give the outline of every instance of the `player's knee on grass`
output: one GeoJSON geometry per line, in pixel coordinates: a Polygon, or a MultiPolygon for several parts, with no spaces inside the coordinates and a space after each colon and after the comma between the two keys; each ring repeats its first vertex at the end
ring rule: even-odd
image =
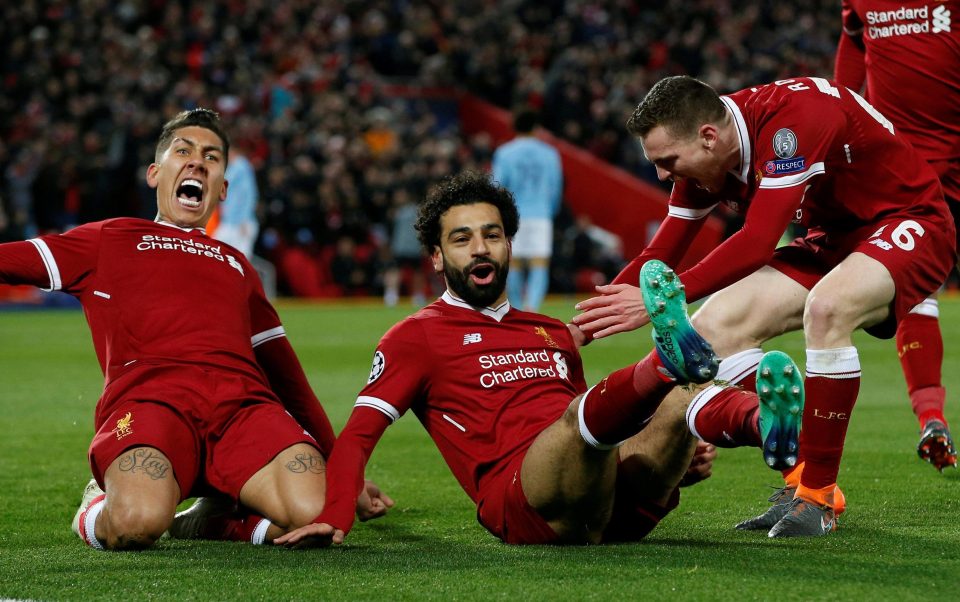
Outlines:
{"type": "Polygon", "coordinates": [[[284,530],[289,531],[312,523],[314,519],[322,513],[324,505],[324,500],[322,496],[316,498],[310,497],[289,496],[282,501],[278,516],[268,517],[274,525],[284,530]]]}
{"type": "Polygon", "coordinates": [[[108,500],[108,504],[101,516],[101,520],[106,521],[103,526],[106,533],[106,548],[114,550],[133,550],[146,548],[152,546],[172,524],[174,512],[166,507],[130,504],[122,501],[108,500]]]}

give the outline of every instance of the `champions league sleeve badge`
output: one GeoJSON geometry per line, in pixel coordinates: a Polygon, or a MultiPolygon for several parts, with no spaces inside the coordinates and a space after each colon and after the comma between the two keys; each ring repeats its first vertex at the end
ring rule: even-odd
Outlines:
{"type": "Polygon", "coordinates": [[[377,350],[374,356],[372,365],[367,384],[370,384],[377,380],[383,373],[385,369],[385,355],[379,350],[377,350]]]}
{"type": "Polygon", "coordinates": [[[773,138],[773,148],[776,155],[781,159],[787,159],[791,158],[796,154],[797,146],[797,138],[792,130],[785,128],[781,128],[775,134],[773,138]]]}
{"type": "Polygon", "coordinates": [[[798,147],[798,139],[794,132],[787,128],[781,128],[774,134],[772,142],[773,150],[778,159],[769,161],[764,164],[764,173],[768,175],[784,175],[804,171],[806,167],[804,157],[795,157],[798,147]]]}

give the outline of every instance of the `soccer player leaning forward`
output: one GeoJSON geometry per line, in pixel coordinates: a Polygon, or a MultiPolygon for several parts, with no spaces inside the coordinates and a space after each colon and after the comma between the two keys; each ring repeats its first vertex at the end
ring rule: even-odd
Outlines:
{"type": "MultiPolygon", "coordinates": [[[[677,264],[713,207],[722,202],[745,214],[745,226],[681,276],[691,300],[711,295],[692,321],[723,359],[717,378],[752,390],[762,343],[784,332],[803,329],[807,350],[804,406],[798,465],[785,473],[786,483],[768,513],[739,527],[770,529],[769,536],[822,535],[833,529],[844,502],[836,484],[846,431],[859,388],[861,366],[851,333],[861,327],[877,337],[892,337],[898,321],[940,286],[956,261],[955,227],[935,173],[880,112],[855,93],[821,78],[796,78],[750,88],[725,96],[690,77],[669,77],[655,84],[627,123],[664,180],[674,181],[667,216],[647,248],[599,296],[581,303],[575,324],[601,337],[640,326],[648,320],[638,289],[631,285],[641,264],[653,258],[677,264]],[[807,226],[808,234],[777,250],[776,244],[790,221],[807,226]]],[[[707,387],[690,405],[688,424],[702,439],[719,445],[761,445],[755,398],[739,395],[734,388],[707,387]]]]}
{"type": "MultiPolygon", "coordinates": [[[[216,113],[199,108],[178,115],[163,127],[146,181],[157,193],[157,221],[123,218],[85,224],[66,233],[0,245],[0,283],[34,285],[71,294],[81,301],[106,383],[95,412],[95,436],[88,452],[94,480],[88,487],[73,528],[84,541],[96,549],[136,549],[150,546],[171,526],[178,502],[199,492],[218,492],[250,509],[248,520],[237,520],[236,537],[260,543],[308,522],[322,510],[325,493],[324,459],[335,441],[331,425],[308,383],[276,313],[264,295],[257,274],[242,253],[207,236],[203,229],[217,204],[228,196],[224,174],[230,144],[216,113]]],[[[364,496],[363,518],[385,511],[386,500],[364,496]]]]}
{"type": "MultiPolygon", "coordinates": [[[[417,415],[466,493],[476,503],[479,522],[502,541],[515,544],[592,543],[641,539],[679,502],[678,485],[695,458],[696,442],[684,423],[683,412],[693,393],[674,384],[711,380],[717,364],[712,351],[690,326],[679,281],[660,264],[652,266],[662,282],[663,313],[674,320],[657,345],[674,349],[683,338],[683,354],[662,357],[654,350],[640,362],[611,374],[587,391],[579,353],[566,326],[555,319],[511,308],[505,292],[513,236],[518,226],[517,210],[510,193],[480,174],[466,173],[447,180],[433,190],[421,206],[417,227],[421,241],[431,254],[435,271],[444,273],[447,289],[440,299],[391,328],[376,348],[372,370],[329,461],[327,506],[313,524],[287,534],[275,542],[291,545],[312,537],[340,543],[351,528],[357,495],[362,491],[364,464],[387,427],[410,409],[417,415]]],[[[708,473],[715,449],[709,448],[692,463],[708,473]]]]}

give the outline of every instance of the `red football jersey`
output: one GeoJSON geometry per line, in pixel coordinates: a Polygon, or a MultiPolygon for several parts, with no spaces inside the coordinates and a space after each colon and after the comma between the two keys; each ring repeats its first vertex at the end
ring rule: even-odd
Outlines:
{"type": "Polygon", "coordinates": [[[140,363],[188,363],[241,373],[266,386],[266,378],[255,358],[253,347],[285,334],[279,318],[265,296],[255,271],[242,253],[209,237],[200,229],[185,230],[172,225],[131,218],[122,218],[82,225],[66,233],[0,245],[0,283],[30,284],[49,290],[62,290],[80,299],[107,385],[127,367],[140,363]],[[169,291],[178,291],[173,304],[169,291]]]}
{"type": "MultiPolygon", "coordinates": [[[[893,122],[928,161],[960,158],[960,26],[960,0],[842,0],[843,34],[861,40],[865,48],[866,96],[873,106],[893,122]]],[[[860,82],[843,82],[859,87],[860,82]]]]}
{"type": "Polygon", "coordinates": [[[440,299],[394,326],[379,342],[368,381],[358,397],[352,415],[338,438],[328,465],[328,490],[325,510],[313,522],[328,523],[346,532],[350,530],[367,460],[386,428],[409,409],[417,415],[462,487],[474,502],[479,501],[486,478],[499,474],[517,454],[523,453],[543,430],[559,419],[574,397],[586,390],[579,353],[565,325],[549,317],[512,309],[507,302],[496,308],[475,309],[446,292],[440,299]]]}
{"type": "Polygon", "coordinates": [[[706,215],[721,201],[745,215],[745,225],[698,264],[681,275],[691,302],[716,291],[746,276],[768,262],[782,233],[791,220],[813,229],[847,232],[889,216],[924,217],[950,230],[954,227],[935,172],[895,129],[889,121],[859,95],[822,78],[796,78],[746,89],[721,98],[735,123],[739,139],[741,162],[728,176],[723,191],[711,194],[688,180],[676,181],[669,202],[668,215],[648,247],[615,281],[635,284],[640,265],[654,257],[676,266],[687,248],[685,242],[698,231],[706,215]]]}
{"type": "Polygon", "coordinates": [[[463,488],[474,501],[486,475],[493,474],[517,453],[523,452],[544,429],[559,418],[574,397],[586,390],[579,354],[564,323],[541,315],[512,309],[507,303],[496,309],[476,309],[446,293],[440,299],[390,329],[379,342],[369,380],[356,401],[356,407],[374,407],[393,421],[411,409],[422,423],[463,488]]]}

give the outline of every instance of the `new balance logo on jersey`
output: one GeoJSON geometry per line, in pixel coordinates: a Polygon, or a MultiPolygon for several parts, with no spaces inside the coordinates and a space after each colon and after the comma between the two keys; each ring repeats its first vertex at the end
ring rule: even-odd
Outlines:
{"type": "Polygon", "coordinates": [[[463,345],[473,344],[474,343],[478,343],[482,341],[481,333],[469,333],[464,335],[463,341],[463,345]]]}

